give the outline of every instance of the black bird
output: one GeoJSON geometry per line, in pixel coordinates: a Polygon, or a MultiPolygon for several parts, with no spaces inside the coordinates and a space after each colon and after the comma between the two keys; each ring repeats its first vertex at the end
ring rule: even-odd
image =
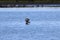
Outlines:
{"type": "Polygon", "coordinates": [[[26,23],[24,24],[28,25],[30,23],[30,19],[28,18],[26,18],[25,21],[26,23]]]}

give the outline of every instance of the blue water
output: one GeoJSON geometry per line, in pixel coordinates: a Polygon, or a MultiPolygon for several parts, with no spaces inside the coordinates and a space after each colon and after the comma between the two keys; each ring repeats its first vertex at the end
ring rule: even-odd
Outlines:
{"type": "MultiPolygon", "coordinates": [[[[47,11],[25,11],[27,12],[23,11],[25,12],[21,11],[16,12],[18,11],[9,11],[11,12],[7,11],[6,12],[4,11],[0,11],[0,40],[60,40],[60,11],[52,11],[54,10],[50,11],[49,10],[47,11]],[[29,24],[31,25],[25,25],[25,18],[28,17],[29,18],[31,23],[29,24]]],[[[46,10],[46,9],[45,8],[45,10],[46,10]]]]}

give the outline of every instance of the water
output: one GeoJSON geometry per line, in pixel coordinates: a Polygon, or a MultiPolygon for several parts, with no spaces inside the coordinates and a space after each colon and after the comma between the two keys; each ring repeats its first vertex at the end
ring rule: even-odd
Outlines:
{"type": "MultiPolygon", "coordinates": [[[[60,40],[60,11],[53,11],[51,7],[51,9],[52,11],[47,10],[49,11],[23,11],[25,12],[21,11],[9,11],[11,12],[7,11],[0,11],[0,40],[60,40]],[[30,18],[30,23],[31,21],[30,25],[25,25],[25,19],[26,17],[30,18]]],[[[49,9],[50,9],[50,8],[49,7],[49,9]]],[[[46,10],[46,9],[45,8],[45,10],[46,10]]]]}

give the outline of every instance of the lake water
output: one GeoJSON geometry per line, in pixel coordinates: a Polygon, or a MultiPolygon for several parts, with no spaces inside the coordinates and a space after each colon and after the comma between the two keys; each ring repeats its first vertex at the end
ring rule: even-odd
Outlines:
{"type": "Polygon", "coordinates": [[[21,8],[23,9],[19,8],[3,8],[1,9],[0,7],[0,40],[60,40],[60,8],[21,8]],[[25,24],[25,19],[27,16],[30,20],[30,24],[28,25],[25,24]],[[1,10],[2,10],[2,11],[1,12],[1,10]],[[21,10],[22,10],[22,11],[21,12],[21,10]],[[25,10],[26,10],[26,11],[25,12],[25,10]],[[28,10],[29,10],[29,11],[28,12],[28,10]]]}

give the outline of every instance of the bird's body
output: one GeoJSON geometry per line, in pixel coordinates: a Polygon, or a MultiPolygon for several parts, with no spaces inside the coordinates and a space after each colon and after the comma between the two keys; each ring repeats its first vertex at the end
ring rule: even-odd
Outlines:
{"type": "Polygon", "coordinates": [[[27,26],[30,22],[30,19],[28,18],[25,19],[25,20],[27,26]]]}

